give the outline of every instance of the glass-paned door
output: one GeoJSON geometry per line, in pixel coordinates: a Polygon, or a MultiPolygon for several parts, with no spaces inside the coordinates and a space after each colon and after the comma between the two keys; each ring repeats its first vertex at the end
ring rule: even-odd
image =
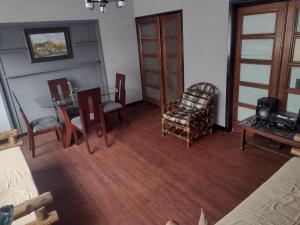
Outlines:
{"type": "Polygon", "coordinates": [[[162,46],[163,72],[165,104],[176,102],[180,100],[180,96],[183,91],[183,83],[182,46],[182,33],[181,18],[181,14],[174,14],[170,15],[160,16],[162,46]]]}
{"type": "Polygon", "coordinates": [[[160,30],[160,26],[159,17],[154,17],[150,18],[145,18],[137,20],[137,28],[140,53],[141,72],[142,76],[144,100],[159,105],[163,104],[164,101],[163,96],[163,89],[162,66],[161,51],[160,30]]]}
{"type": "Polygon", "coordinates": [[[285,110],[289,112],[299,113],[300,105],[300,0],[295,0],[289,2],[288,12],[286,24],[286,32],[284,44],[282,64],[280,85],[279,92],[278,96],[281,101],[281,110],[285,110]]]}
{"type": "Polygon", "coordinates": [[[274,3],[248,7],[238,9],[236,45],[234,76],[233,111],[233,123],[243,120],[250,116],[255,114],[256,105],[259,98],[270,96],[277,97],[279,75],[281,56],[281,45],[283,38],[285,9],[286,3],[274,3]]]}

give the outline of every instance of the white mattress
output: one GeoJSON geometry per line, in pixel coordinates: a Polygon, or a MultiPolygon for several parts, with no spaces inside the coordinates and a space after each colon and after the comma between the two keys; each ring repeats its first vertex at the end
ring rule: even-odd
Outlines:
{"type": "MultiPolygon", "coordinates": [[[[11,205],[11,204],[16,205],[33,198],[39,195],[37,190],[30,171],[26,161],[19,147],[15,147],[9,149],[0,151],[0,206],[11,205]]],[[[23,225],[36,219],[34,212],[29,215],[13,222],[13,225],[23,225]]]]}
{"type": "Polygon", "coordinates": [[[245,200],[216,224],[217,225],[300,225],[300,158],[292,158],[277,172],[245,200]]]}

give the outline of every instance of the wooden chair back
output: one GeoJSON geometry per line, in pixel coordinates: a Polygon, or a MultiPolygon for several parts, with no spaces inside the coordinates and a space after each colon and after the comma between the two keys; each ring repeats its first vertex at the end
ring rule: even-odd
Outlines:
{"type": "Polygon", "coordinates": [[[26,126],[28,132],[32,133],[32,128],[31,130],[30,124],[20,104],[14,92],[12,92],[13,98],[14,96],[15,102],[16,102],[19,109],[19,111],[23,119],[26,126]]]}
{"type": "Polygon", "coordinates": [[[52,99],[54,99],[58,101],[61,100],[61,96],[66,97],[68,97],[70,94],[70,90],[68,82],[66,78],[58,78],[60,79],[48,80],[48,84],[50,91],[52,99]]]}
{"type": "Polygon", "coordinates": [[[125,80],[126,76],[122,74],[117,73],[116,76],[116,88],[118,91],[115,95],[115,102],[122,103],[120,104],[125,105],[125,80]]]}
{"type": "Polygon", "coordinates": [[[101,104],[101,96],[100,87],[96,88],[95,88],[83,91],[79,91],[77,94],[79,110],[80,110],[81,124],[82,122],[83,129],[87,130],[100,124],[103,119],[100,115],[101,114],[102,115],[100,106],[101,104]]]}

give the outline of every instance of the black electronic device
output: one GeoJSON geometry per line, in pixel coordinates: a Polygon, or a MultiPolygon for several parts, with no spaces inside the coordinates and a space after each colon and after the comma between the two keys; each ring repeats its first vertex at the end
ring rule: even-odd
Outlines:
{"type": "Polygon", "coordinates": [[[295,131],[297,128],[297,120],[299,120],[299,116],[295,113],[287,112],[274,112],[276,113],[271,113],[269,117],[268,125],[271,126],[279,128],[286,129],[293,131],[295,131]]]}
{"type": "Polygon", "coordinates": [[[258,99],[257,103],[256,112],[256,120],[258,124],[263,125],[267,125],[268,123],[269,117],[271,113],[273,113],[277,112],[278,108],[278,104],[279,100],[275,98],[269,97],[265,97],[258,99]]]}
{"type": "Polygon", "coordinates": [[[299,132],[300,132],[300,108],[299,111],[296,123],[296,131],[299,132]]]}

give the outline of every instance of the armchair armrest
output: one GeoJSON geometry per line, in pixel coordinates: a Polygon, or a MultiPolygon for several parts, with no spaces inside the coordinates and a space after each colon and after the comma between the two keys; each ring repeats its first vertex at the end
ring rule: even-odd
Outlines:
{"type": "Polygon", "coordinates": [[[162,107],[162,113],[166,113],[164,112],[169,111],[173,109],[178,108],[180,103],[178,102],[174,102],[167,105],[163,106],[162,107]]]}

